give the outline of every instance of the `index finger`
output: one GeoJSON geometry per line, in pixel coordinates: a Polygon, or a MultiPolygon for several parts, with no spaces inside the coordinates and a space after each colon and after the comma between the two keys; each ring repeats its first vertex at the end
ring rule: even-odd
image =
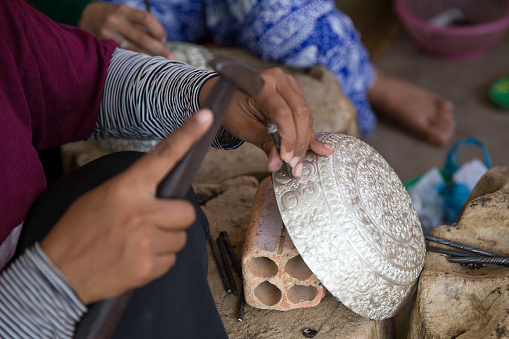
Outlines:
{"type": "Polygon", "coordinates": [[[141,11],[132,9],[134,10],[127,13],[127,18],[132,21],[146,28],[147,29],[147,33],[158,41],[162,43],[166,41],[166,33],[161,23],[151,14],[145,11],[141,11]]]}
{"type": "Polygon", "coordinates": [[[294,167],[299,163],[303,161],[303,156],[309,145],[312,133],[314,135],[312,128],[313,121],[311,111],[304,97],[302,89],[293,77],[284,74],[284,81],[280,81],[277,85],[277,91],[288,107],[291,113],[291,119],[283,114],[274,115],[273,122],[277,124],[280,134],[282,143],[281,148],[283,152],[284,160],[294,167]]]}
{"type": "Polygon", "coordinates": [[[121,22],[119,31],[130,41],[130,49],[148,54],[148,55],[161,56],[168,58],[172,56],[171,53],[165,46],[162,42],[154,38],[150,35],[146,31],[143,27],[130,21],[121,22]]]}
{"type": "Polygon", "coordinates": [[[157,144],[151,152],[145,155],[131,166],[126,175],[136,175],[138,181],[143,184],[148,185],[155,188],[157,185],[190,149],[206,132],[210,127],[213,120],[213,116],[211,111],[207,109],[202,109],[187,121],[176,131],[170,136],[157,144]]]}

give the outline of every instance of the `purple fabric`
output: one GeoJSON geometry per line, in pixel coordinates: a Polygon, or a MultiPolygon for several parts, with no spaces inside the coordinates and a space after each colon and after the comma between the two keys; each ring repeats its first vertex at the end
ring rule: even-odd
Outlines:
{"type": "Polygon", "coordinates": [[[89,136],[94,130],[109,61],[115,48],[114,40],[99,40],[76,28],[56,24],[21,0],[1,0],[0,5],[0,244],[4,241],[14,227],[21,224],[34,200],[45,189],[46,185],[43,169],[37,154],[37,150],[51,148],[67,142],[79,140],[89,136]]]}

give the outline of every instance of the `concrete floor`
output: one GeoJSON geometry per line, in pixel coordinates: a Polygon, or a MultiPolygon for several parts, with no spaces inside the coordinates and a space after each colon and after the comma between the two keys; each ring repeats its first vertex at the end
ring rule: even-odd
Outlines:
{"type": "MultiPolygon", "coordinates": [[[[435,166],[442,167],[449,149],[454,142],[465,137],[474,137],[486,144],[492,159],[492,164],[509,166],[509,113],[494,106],[489,100],[488,91],[491,84],[497,79],[503,76],[509,76],[509,34],[483,57],[472,61],[458,62],[434,58],[419,49],[405,32],[401,31],[384,52],[374,62],[382,70],[447,97],[454,103],[457,126],[456,135],[450,143],[443,147],[435,147],[412,137],[393,125],[382,120],[374,133],[364,140],[371,145],[385,158],[404,182],[426,171],[435,166]]],[[[462,161],[475,157],[482,158],[478,148],[461,148],[460,157],[462,161]]]]}

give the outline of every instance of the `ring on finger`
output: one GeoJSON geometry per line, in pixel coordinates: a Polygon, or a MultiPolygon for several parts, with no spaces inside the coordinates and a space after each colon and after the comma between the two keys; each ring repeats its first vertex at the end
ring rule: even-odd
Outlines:
{"type": "Polygon", "coordinates": [[[119,43],[119,47],[125,49],[129,46],[130,43],[128,39],[126,38],[125,38],[119,43]]]}

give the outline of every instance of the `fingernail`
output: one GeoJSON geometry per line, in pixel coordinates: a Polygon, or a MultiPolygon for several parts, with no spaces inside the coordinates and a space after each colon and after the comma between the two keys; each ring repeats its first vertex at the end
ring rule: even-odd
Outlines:
{"type": "Polygon", "coordinates": [[[303,169],[303,165],[304,164],[300,163],[296,165],[294,169],[294,174],[296,177],[300,177],[302,174],[303,169]]]}
{"type": "Polygon", "coordinates": [[[169,53],[166,58],[170,60],[174,60],[175,58],[174,54],[173,53],[169,53]]]}
{"type": "Polygon", "coordinates": [[[298,158],[300,157],[293,157],[295,158],[291,159],[290,165],[293,169],[293,167],[297,166],[298,163],[300,159],[298,158]]]}
{"type": "Polygon", "coordinates": [[[324,147],[329,150],[332,151],[334,150],[333,147],[328,144],[324,143],[324,147]]]}
{"type": "Polygon", "coordinates": [[[284,161],[289,163],[292,159],[293,155],[293,151],[289,152],[287,152],[282,160],[284,160],[284,161]]]}
{"type": "Polygon", "coordinates": [[[211,110],[207,109],[203,109],[199,111],[195,116],[199,123],[204,124],[209,122],[213,117],[211,110]]]}

